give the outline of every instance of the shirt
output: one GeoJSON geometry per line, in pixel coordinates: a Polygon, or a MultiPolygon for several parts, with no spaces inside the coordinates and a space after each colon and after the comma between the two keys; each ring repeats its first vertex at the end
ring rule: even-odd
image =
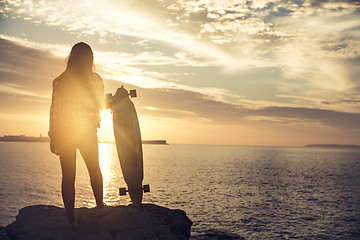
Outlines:
{"type": "Polygon", "coordinates": [[[50,110],[50,124],[49,135],[50,137],[69,129],[77,129],[83,126],[93,126],[94,128],[98,127],[101,119],[99,110],[105,109],[104,88],[103,81],[97,73],[93,73],[86,79],[77,77],[75,75],[66,71],[53,81],[53,87],[52,100],[50,110]]]}

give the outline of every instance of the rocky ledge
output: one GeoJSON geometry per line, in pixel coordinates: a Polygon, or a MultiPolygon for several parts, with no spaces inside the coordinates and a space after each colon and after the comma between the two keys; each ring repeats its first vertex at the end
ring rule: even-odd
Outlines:
{"type": "Polygon", "coordinates": [[[89,240],[120,240],[161,239],[178,240],[189,239],[192,223],[183,210],[173,210],[155,205],[151,204],[145,204],[137,208],[131,205],[127,206],[108,207],[111,209],[105,215],[101,216],[97,214],[96,209],[82,208],[75,209],[78,220],[79,231],[70,231],[65,224],[65,212],[63,208],[43,205],[31,206],[26,207],[20,210],[14,222],[5,227],[0,227],[0,240],[42,240],[46,239],[67,240],[80,240],[84,239],[89,240]]]}

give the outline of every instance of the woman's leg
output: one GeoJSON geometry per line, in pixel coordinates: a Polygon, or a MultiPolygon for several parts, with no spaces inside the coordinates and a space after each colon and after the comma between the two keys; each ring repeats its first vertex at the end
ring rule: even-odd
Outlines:
{"type": "Polygon", "coordinates": [[[104,207],[103,198],[103,180],[102,175],[99,164],[98,141],[97,142],[96,130],[95,133],[89,133],[79,145],[79,150],[85,162],[90,176],[90,180],[96,203],[98,207],[104,207]]]}
{"type": "Polygon", "coordinates": [[[65,146],[67,147],[62,147],[60,153],[59,153],[62,171],[62,195],[68,221],[69,224],[73,223],[75,220],[74,204],[75,200],[75,186],[76,164],[76,148],[73,146],[65,146]]]}

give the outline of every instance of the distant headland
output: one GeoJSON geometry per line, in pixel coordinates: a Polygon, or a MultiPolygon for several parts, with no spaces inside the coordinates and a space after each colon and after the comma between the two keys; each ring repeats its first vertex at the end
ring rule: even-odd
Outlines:
{"type": "MultiPolygon", "coordinates": [[[[0,141],[7,142],[49,142],[50,140],[50,138],[46,136],[45,137],[40,134],[40,137],[21,135],[5,135],[2,137],[0,137],[0,141]]],[[[142,143],[145,144],[153,144],[164,145],[168,145],[166,141],[167,140],[143,140],[142,143]]],[[[104,142],[107,143],[115,143],[113,142],[104,142]]]]}
{"type": "Polygon", "coordinates": [[[145,144],[157,144],[164,145],[168,145],[166,141],[167,140],[142,140],[142,143],[145,144]]]}
{"type": "Polygon", "coordinates": [[[48,142],[50,141],[49,137],[43,137],[40,133],[40,136],[38,137],[22,135],[5,135],[2,137],[0,137],[0,141],[13,142],[48,142]]]}
{"type": "Polygon", "coordinates": [[[350,149],[360,149],[360,146],[358,145],[351,145],[335,144],[310,144],[303,147],[310,148],[333,148],[350,149]]]}

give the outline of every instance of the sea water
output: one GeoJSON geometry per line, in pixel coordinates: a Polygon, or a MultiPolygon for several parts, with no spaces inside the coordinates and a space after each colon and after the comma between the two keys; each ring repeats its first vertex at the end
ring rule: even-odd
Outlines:
{"type": "MultiPolygon", "coordinates": [[[[354,150],[277,147],[202,146],[198,145],[143,145],[145,174],[144,183],[150,184],[151,192],[144,195],[144,202],[186,211],[188,216],[193,222],[192,239],[278,239],[360,239],[360,150],[354,150]]],[[[20,209],[25,206],[39,204],[49,204],[63,207],[60,189],[61,171],[58,157],[50,153],[48,143],[0,142],[0,225],[4,226],[12,222],[20,209]]],[[[118,160],[115,145],[107,143],[99,143],[100,164],[104,180],[104,201],[109,205],[130,205],[129,197],[119,197],[118,188],[125,186],[118,160]]],[[[78,153],[76,187],[76,207],[93,207],[95,204],[86,167],[78,153]]]]}

